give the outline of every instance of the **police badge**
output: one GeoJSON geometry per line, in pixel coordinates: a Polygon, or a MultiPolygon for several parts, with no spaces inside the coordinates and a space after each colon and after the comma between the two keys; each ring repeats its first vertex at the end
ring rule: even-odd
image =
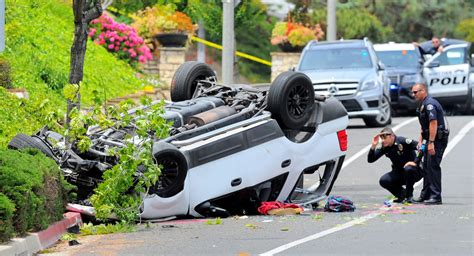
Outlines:
{"type": "Polygon", "coordinates": [[[398,147],[399,151],[403,151],[403,145],[402,144],[398,144],[398,147]]]}
{"type": "Polygon", "coordinates": [[[420,108],[420,112],[422,112],[424,109],[424,105],[422,104],[420,108]]]}

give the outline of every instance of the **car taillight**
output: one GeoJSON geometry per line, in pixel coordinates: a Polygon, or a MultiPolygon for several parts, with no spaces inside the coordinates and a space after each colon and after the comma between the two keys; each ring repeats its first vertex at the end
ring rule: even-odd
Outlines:
{"type": "Polygon", "coordinates": [[[339,144],[341,151],[346,151],[347,149],[348,142],[347,139],[347,135],[346,130],[340,130],[342,131],[338,131],[337,134],[339,142],[339,144]]]}

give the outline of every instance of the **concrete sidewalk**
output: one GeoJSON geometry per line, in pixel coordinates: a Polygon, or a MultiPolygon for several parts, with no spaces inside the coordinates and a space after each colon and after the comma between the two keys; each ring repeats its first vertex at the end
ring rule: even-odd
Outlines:
{"type": "Polygon", "coordinates": [[[36,233],[32,233],[25,237],[21,238],[15,238],[9,243],[5,245],[0,245],[0,256],[15,256],[19,255],[24,256],[29,255],[33,255],[39,251],[47,248],[53,245],[60,239],[63,234],[67,232],[67,229],[76,225],[82,225],[82,219],[80,213],[74,212],[68,212],[64,214],[64,219],[55,223],[51,224],[48,228],[42,231],[36,233]]]}

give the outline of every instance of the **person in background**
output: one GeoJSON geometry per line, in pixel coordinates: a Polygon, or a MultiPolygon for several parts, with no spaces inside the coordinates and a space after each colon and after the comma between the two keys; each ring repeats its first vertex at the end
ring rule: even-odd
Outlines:
{"type": "Polygon", "coordinates": [[[425,54],[433,55],[438,52],[442,52],[443,51],[443,47],[439,38],[437,37],[433,37],[431,41],[433,46],[427,49],[423,49],[419,43],[415,42],[413,44],[418,47],[422,55],[427,55],[425,54]]]}
{"type": "Polygon", "coordinates": [[[373,137],[371,147],[368,154],[368,162],[370,163],[374,162],[384,155],[392,161],[391,171],[385,174],[380,178],[379,182],[381,186],[391,192],[396,198],[394,202],[398,203],[405,202],[413,203],[413,198],[414,184],[422,178],[422,172],[416,162],[416,151],[418,143],[417,141],[400,136],[395,135],[392,129],[386,126],[382,131],[373,137]]]}

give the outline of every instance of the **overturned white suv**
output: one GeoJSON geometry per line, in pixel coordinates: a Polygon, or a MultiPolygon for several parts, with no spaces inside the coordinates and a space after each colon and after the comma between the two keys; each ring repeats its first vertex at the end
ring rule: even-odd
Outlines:
{"type": "MultiPolygon", "coordinates": [[[[172,101],[165,105],[164,119],[175,122],[169,137],[155,142],[153,152],[155,163],[163,167],[158,183],[145,195],[140,217],[148,219],[176,216],[227,216],[237,214],[255,214],[261,202],[277,200],[301,204],[314,204],[324,199],[330,192],[343,163],[347,147],[346,128],[348,124],[347,112],[339,101],[332,97],[327,98],[315,94],[310,80],[306,75],[289,71],[279,75],[268,90],[242,85],[221,85],[216,83],[215,74],[206,64],[195,62],[186,62],[176,71],[171,88],[172,101]]],[[[107,154],[106,148],[121,146],[126,135],[133,135],[134,129],[124,128],[120,130],[96,130],[89,135],[93,144],[88,152],[82,153],[77,150],[60,150],[50,143],[50,137],[61,140],[60,135],[51,131],[43,130],[33,136],[17,135],[9,144],[10,148],[19,149],[29,147],[37,148],[58,162],[67,180],[78,187],[78,203],[84,204],[102,178],[102,173],[113,165],[117,160],[107,154]]],[[[136,170],[138,175],[147,170],[136,170]]]]}

